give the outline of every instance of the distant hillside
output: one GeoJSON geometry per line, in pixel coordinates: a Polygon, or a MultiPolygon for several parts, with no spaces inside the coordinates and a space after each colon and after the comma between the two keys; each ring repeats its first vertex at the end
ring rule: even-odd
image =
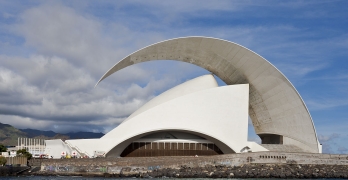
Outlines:
{"type": "Polygon", "coordinates": [[[99,138],[103,136],[104,135],[103,133],[85,132],[74,132],[62,134],[63,133],[56,133],[52,131],[43,131],[32,129],[20,129],[20,131],[25,132],[27,135],[27,137],[31,138],[39,136],[53,137],[59,135],[64,135],[69,137],[69,139],[80,139],[95,138],[99,138]]]}
{"type": "Polygon", "coordinates": [[[0,143],[4,145],[16,145],[17,143],[18,137],[26,137],[26,133],[19,130],[10,125],[6,124],[4,124],[0,123],[0,143]]]}
{"type": "Polygon", "coordinates": [[[0,123],[0,144],[2,144],[12,146],[17,145],[18,136],[19,137],[26,138],[30,138],[51,139],[81,139],[98,138],[102,137],[104,135],[103,133],[83,132],[64,133],[66,134],[58,133],[56,133],[52,131],[44,131],[32,129],[17,129],[10,125],[0,123]]]}
{"type": "Polygon", "coordinates": [[[58,133],[56,133],[52,131],[44,131],[32,129],[19,129],[20,131],[25,132],[27,137],[30,138],[36,137],[38,136],[42,136],[40,135],[48,137],[53,137],[58,133]]]}
{"type": "Polygon", "coordinates": [[[63,134],[69,136],[71,140],[72,139],[86,139],[99,138],[105,135],[102,133],[85,132],[84,132],[71,132],[73,133],[69,133],[63,134]]]}

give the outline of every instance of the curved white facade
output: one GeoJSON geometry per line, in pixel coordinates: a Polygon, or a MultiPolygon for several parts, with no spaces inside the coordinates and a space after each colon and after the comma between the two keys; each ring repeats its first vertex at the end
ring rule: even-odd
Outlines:
{"type": "MultiPolygon", "coordinates": [[[[144,105],[136,111],[117,127],[99,139],[66,140],[64,144],[61,140],[51,140],[50,144],[55,144],[54,148],[57,153],[64,150],[69,154],[66,147],[69,147],[71,151],[75,151],[84,155],[93,156],[95,151],[102,151],[106,153],[106,156],[115,157],[119,157],[126,147],[131,143],[136,141],[159,142],[213,143],[224,153],[238,153],[242,152],[246,149],[253,151],[268,151],[265,148],[253,142],[247,142],[248,128],[248,113],[249,85],[245,84],[225,86],[219,87],[213,75],[204,75],[179,85],[161,94],[144,105]],[[159,132],[174,132],[179,132],[178,139],[140,139],[159,132]],[[191,136],[186,136],[179,137],[180,132],[192,134],[191,136]],[[57,147],[56,144],[63,144],[62,148],[57,147]]],[[[51,154],[55,157],[61,156],[58,154],[51,154]]]]}
{"type": "Polygon", "coordinates": [[[153,142],[212,143],[218,147],[219,153],[239,153],[249,149],[254,152],[281,149],[292,151],[321,153],[321,147],[317,139],[315,129],[310,115],[303,101],[297,91],[284,75],[265,59],[248,49],[234,43],[217,39],[201,37],[189,37],[165,41],[147,47],[129,55],[114,66],[100,79],[98,83],[113,73],[132,64],[160,59],[178,60],[198,65],[212,72],[222,79],[228,85],[219,87],[212,74],[199,77],[172,88],[151,100],[132,114],[117,127],[99,139],[68,140],[64,142],[58,140],[49,142],[56,153],[60,151],[69,149],[82,155],[93,156],[95,151],[105,152],[106,156],[117,157],[129,146],[136,142],[153,142]],[[266,148],[254,142],[247,142],[248,128],[248,115],[251,119],[256,132],[267,145],[266,148]],[[145,139],[158,134],[171,132],[182,134],[181,138],[173,139],[145,139]],[[278,146],[273,144],[281,144],[285,146],[278,146]]]}
{"type": "Polygon", "coordinates": [[[223,80],[227,85],[240,84],[249,84],[249,115],[252,120],[255,130],[258,135],[280,135],[283,139],[283,144],[294,145],[299,147],[308,152],[320,153],[320,146],[316,134],[314,125],[309,112],[304,102],[294,87],[284,75],[265,59],[248,49],[237,44],[223,40],[203,37],[188,37],[164,41],[149,46],[135,52],[120,61],[113,67],[100,79],[98,83],[115,72],[128,66],[138,63],[154,60],[176,60],[191,63],[197,65],[210,71],[223,80]]]}
{"type": "MultiPolygon", "coordinates": [[[[115,139],[114,142],[118,145],[114,148],[105,150],[108,152],[112,150],[109,155],[118,156],[129,143],[147,134],[160,131],[184,131],[199,135],[216,144],[225,153],[241,152],[244,147],[248,146],[247,138],[248,122],[248,108],[249,86],[248,84],[237,85],[218,87],[217,83],[212,75],[205,75],[189,81],[175,87],[167,91],[150,101],[133,114],[116,128],[100,139],[115,139]]],[[[266,151],[266,149],[259,147],[261,149],[266,151]]]]}
{"type": "Polygon", "coordinates": [[[124,122],[143,112],[156,106],[166,102],[175,98],[199,91],[201,90],[218,87],[218,85],[215,79],[212,75],[205,75],[207,76],[202,76],[186,82],[185,83],[168,90],[162,93],[161,95],[154,98],[141,107],[129,116],[124,122]]]}

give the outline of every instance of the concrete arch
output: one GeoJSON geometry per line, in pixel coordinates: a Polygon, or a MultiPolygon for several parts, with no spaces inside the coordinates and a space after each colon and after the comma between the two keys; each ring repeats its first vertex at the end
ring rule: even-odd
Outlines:
{"type": "Polygon", "coordinates": [[[155,130],[148,132],[142,133],[125,140],[112,148],[111,150],[107,152],[106,156],[109,157],[119,157],[120,155],[129,144],[135,140],[136,140],[143,136],[147,136],[146,135],[158,132],[167,131],[175,131],[184,132],[196,135],[202,137],[215,144],[222,150],[224,154],[236,153],[235,152],[235,151],[229,147],[229,146],[215,138],[205,134],[201,132],[197,132],[188,130],[178,129],[164,129],[160,130],[155,130]]]}
{"type": "Polygon", "coordinates": [[[276,68],[265,59],[248,49],[235,43],[219,39],[203,37],[184,37],[161,42],[148,46],[129,55],[114,65],[110,70],[106,72],[98,82],[99,83],[107,77],[121,69],[134,64],[155,60],[176,60],[191,63],[199,66],[208,70],[216,75],[228,85],[249,83],[249,114],[257,134],[277,134],[284,137],[284,144],[292,144],[300,147],[307,151],[319,153],[319,146],[314,125],[309,112],[304,102],[297,91],[287,78],[276,68]]]}

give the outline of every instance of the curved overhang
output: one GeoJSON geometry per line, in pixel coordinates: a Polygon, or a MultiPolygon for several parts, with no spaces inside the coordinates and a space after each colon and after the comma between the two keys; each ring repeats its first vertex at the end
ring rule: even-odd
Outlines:
{"type": "Polygon", "coordinates": [[[208,135],[206,133],[183,129],[162,129],[160,130],[152,130],[148,132],[143,132],[136,135],[127,139],[126,139],[112,148],[113,149],[108,150],[106,154],[107,157],[119,157],[120,155],[124,150],[131,142],[135,141],[144,136],[154,133],[158,132],[175,131],[190,133],[204,138],[218,146],[222,151],[224,154],[228,154],[235,153],[235,150],[232,149],[227,145],[216,138],[208,135]]]}
{"type": "Polygon", "coordinates": [[[117,63],[109,70],[104,74],[97,84],[107,77],[119,70],[134,64],[155,60],[174,60],[191,63],[201,67],[215,74],[228,85],[250,83],[249,96],[249,114],[257,134],[278,134],[296,141],[302,144],[304,149],[311,152],[319,152],[317,136],[313,122],[309,112],[304,102],[298,92],[287,78],[275,67],[265,59],[252,51],[238,44],[224,40],[204,37],[184,37],[161,42],[148,46],[129,55],[117,63]]]}

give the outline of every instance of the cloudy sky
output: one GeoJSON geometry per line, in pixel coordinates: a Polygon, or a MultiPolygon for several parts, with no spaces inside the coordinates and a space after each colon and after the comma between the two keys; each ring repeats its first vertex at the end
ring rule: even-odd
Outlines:
{"type": "MultiPolygon", "coordinates": [[[[121,59],[139,48],[167,39],[186,36],[205,36],[225,39],[242,45],[261,55],[268,60],[287,76],[301,94],[309,109],[325,152],[330,153],[348,153],[348,10],[348,1],[343,0],[271,1],[148,1],[17,1],[0,0],[0,122],[10,124],[18,128],[30,128],[60,132],[80,131],[107,132],[115,127],[139,107],[158,94],[189,79],[208,73],[206,70],[190,64],[171,61],[157,61],[135,65],[117,72],[105,80],[94,89],[95,84],[108,69],[121,59]]],[[[259,141],[250,124],[249,131],[250,140],[259,141]]]]}

